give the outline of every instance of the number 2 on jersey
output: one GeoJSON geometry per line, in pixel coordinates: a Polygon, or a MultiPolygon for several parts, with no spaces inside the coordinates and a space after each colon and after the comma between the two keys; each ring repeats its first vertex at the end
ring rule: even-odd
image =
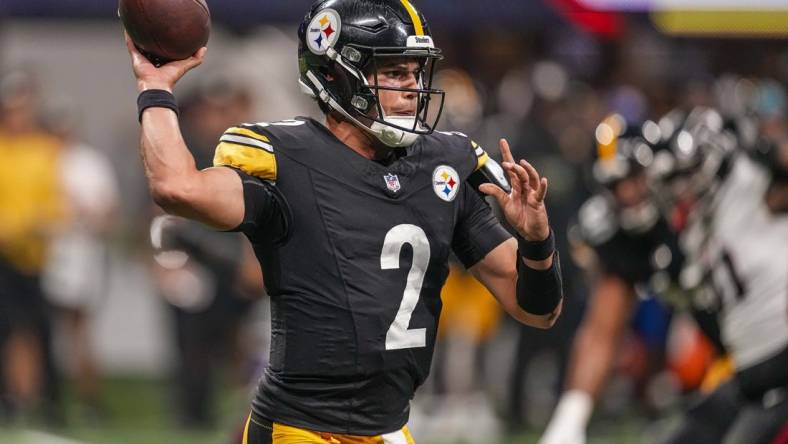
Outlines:
{"type": "Polygon", "coordinates": [[[400,255],[402,247],[406,244],[410,244],[413,251],[412,264],[407,276],[407,281],[402,300],[395,318],[388,330],[386,335],[385,350],[393,350],[422,347],[426,346],[426,328],[408,329],[412,314],[419,300],[423,282],[430,258],[430,246],[426,235],[420,227],[410,224],[402,224],[394,227],[386,234],[381,254],[381,269],[387,270],[400,268],[400,255]]]}

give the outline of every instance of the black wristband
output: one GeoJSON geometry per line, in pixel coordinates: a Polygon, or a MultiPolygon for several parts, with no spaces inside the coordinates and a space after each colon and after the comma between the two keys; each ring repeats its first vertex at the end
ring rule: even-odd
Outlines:
{"type": "Polygon", "coordinates": [[[179,115],[179,109],[174,96],[169,91],[157,89],[150,89],[140,93],[137,100],[138,114],[138,118],[141,124],[143,112],[148,108],[155,107],[169,108],[179,115]]]}
{"type": "Polygon", "coordinates": [[[555,237],[552,229],[551,228],[549,234],[546,239],[539,241],[528,241],[517,234],[518,247],[519,255],[527,259],[535,261],[541,261],[550,257],[555,250],[555,237]]]}
{"type": "Polygon", "coordinates": [[[518,258],[517,302],[520,308],[531,314],[542,315],[553,313],[563,298],[563,289],[559,255],[556,250],[551,267],[545,270],[535,270],[524,264],[523,260],[518,258]]]}

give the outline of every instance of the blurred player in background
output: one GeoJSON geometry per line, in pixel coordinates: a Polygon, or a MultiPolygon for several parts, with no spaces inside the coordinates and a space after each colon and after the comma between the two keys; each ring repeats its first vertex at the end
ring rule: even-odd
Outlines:
{"type": "Polygon", "coordinates": [[[51,331],[50,308],[42,293],[40,278],[45,264],[47,244],[63,213],[64,201],[59,189],[59,142],[40,128],[40,95],[33,73],[18,69],[0,77],[0,154],[3,160],[0,164],[0,371],[3,380],[2,389],[3,410],[12,416],[30,417],[35,411],[42,411],[47,422],[58,422],[62,419],[59,408],[60,395],[51,346],[51,331]]]}
{"type": "Polygon", "coordinates": [[[592,177],[599,191],[580,208],[576,225],[570,230],[575,259],[580,265],[594,273],[591,298],[574,344],[564,393],[540,442],[544,444],[575,444],[585,442],[586,428],[595,402],[602,393],[619,352],[622,340],[639,307],[641,311],[651,310],[657,326],[648,348],[646,370],[649,375],[664,367],[664,347],[668,318],[655,297],[657,292],[665,292],[678,274],[682,261],[676,236],[661,216],[648,188],[645,173],[654,156],[652,145],[659,140],[659,129],[656,123],[648,121],[641,125],[627,123],[621,115],[613,114],[600,123],[596,131],[597,157],[593,164],[592,177]]]}
{"type": "MultiPolygon", "coordinates": [[[[250,351],[245,349],[241,334],[245,319],[261,291],[259,268],[250,280],[243,272],[248,262],[257,265],[250,248],[241,235],[216,232],[195,221],[161,214],[153,219],[151,232],[157,266],[154,271],[160,291],[171,308],[177,356],[176,367],[172,378],[177,419],[180,426],[189,429],[212,428],[216,423],[216,393],[221,381],[222,370],[229,369],[227,373],[235,386],[244,385],[250,351]]],[[[199,169],[211,167],[216,141],[226,128],[236,122],[246,120],[252,104],[249,91],[239,85],[231,84],[224,76],[208,75],[182,101],[181,129],[187,145],[199,169]]]]}
{"type": "Polygon", "coordinates": [[[243,231],[252,242],[264,272],[266,287],[272,302],[272,359],[261,381],[243,439],[248,443],[413,442],[407,427],[410,399],[428,374],[440,310],[439,293],[448,272],[448,254],[451,249],[514,318],[543,329],[552,326],[561,310],[561,277],[544,203],[548,182],[526,161],[515,163],[505,141],[500,141],[511,191],[503,173],[481,148],[462,134],[433,132],[439,116],[443,92],[431,88],[432,68],[441,55],[432,40],[426,22],[409,1],[316,1],[299,29],[300,84],[326,115],[325,124],[307,118],[232,127],[222,135],[213,163],[218,167],[199,171],[182,138],[171,90],[184,74],[201,63],[205,50],[186,60],[155,68],[127,41],[139,87],[143,158],[153,197],[168,212],[197,219],[219,229],[243,231]],[[472,173],[487,174],[480,190],[495,197],[520,239],[516,241],[501,227],[475,189],[466,182],[472,173]]]}
{"type": "Polygon", "coordinates": [[[92,420],[99,420],[105,413],[101,393],[101,380],[91,340],[91,316],[106,298],[109,254],[107,242],[114,224],[118,203],[118,187],[113,167],[103,152],[79,140],[79,112],[75,105],[65,98],[47,105],[44,122],[48,132],[60,142],[58,186],[64,196],[64,221],[51,242],[42,282],[46,295],[63,320],[67,337],[67,358],[75,379],[77,395],[86,416],[92,420]]]}
{"type": "Polygon", "coordinates": [[[768,443],[788,420],[788,300],[786,293],[788,283],[788,217],[774,212],[766,204],[767,192],[780,177],[752,159],[756,146],[767,152],[780,146],[758,137],[757,125],[745,116],[736,116],[727,123],[717,111],[707,108],[696,108],[691,111],[668,149],[656,155],[651,173],[663,207],[681,223],[681,245],[687,259],[680,279],[681,287],[693,292],[693,305],[717,313],[722,342],[734,360],[735,374],[731,380],[691,405],[679,427],[663,442],[670,443],[722,442],[731,443],[768,443]]]}

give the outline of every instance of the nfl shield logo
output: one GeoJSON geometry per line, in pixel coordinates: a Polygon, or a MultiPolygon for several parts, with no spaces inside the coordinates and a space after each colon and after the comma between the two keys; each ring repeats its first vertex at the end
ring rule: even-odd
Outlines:
{"type": "Polygon", "coordinates": [[[386,183],[388,190],[395,193],[399,191],[401,187],[399,180],[397,175],[395,175],[390,173],[383,176],[386,183]]]}

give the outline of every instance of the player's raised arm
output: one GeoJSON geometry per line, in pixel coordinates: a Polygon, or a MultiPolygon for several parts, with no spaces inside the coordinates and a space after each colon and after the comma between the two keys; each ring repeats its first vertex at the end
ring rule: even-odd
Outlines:
{"type": "Polygon", "coordinates": [[[506,140],[501,139],[500,146],[504,161],[502,165],[509,176],[512,188],[510,193],[491,183],[481,185],[479,189],[497,200],[507,220],[517,231],[518,241],[510,240],[499,245],[470,270],[492,293],[508,313],[521,322],[539,328],[550,328],[560,314],[563,294],[560,267],[555,257],[554,244],[544,203],[548,184],[546,178],[541,178],[536,170],[524,160],[515,163],[506,140]]]}
{"type": "Polygon", "coordinates": [[[153,200],[168,213],[197,220],[219,229],[231,229],[239,225],[244,217],[243,186],[238,175],[228,168],[211,168],[201,171],[196,168],[195,162],[184,141],[179,128],[177,109],[172,93],[175,84],[190,70],[202,64],[207,48],[202,48],[189,58],[171,62],[157,68],[136,49],[127,34],[126,43],[130,54],[140,96],[137,103],[140,108],[141,138],[141,154],[153,200]]]}

